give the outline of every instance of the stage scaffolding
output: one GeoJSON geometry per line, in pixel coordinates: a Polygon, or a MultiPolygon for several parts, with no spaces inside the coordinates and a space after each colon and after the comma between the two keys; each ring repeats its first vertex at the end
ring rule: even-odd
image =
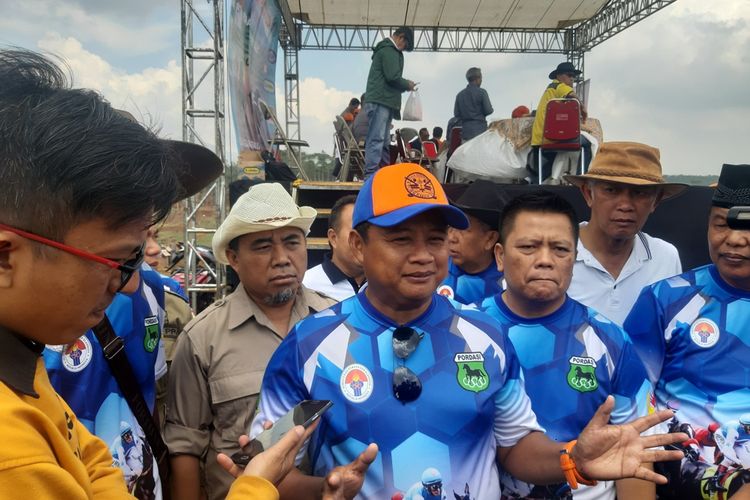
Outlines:
{"type": "MultiPolygon", "coordinates": [[[[545,29],[481,26],[421,26],[411,23],[415,33],[415,51],[562,54],[580,70],[585,71],[585,53],[618,33],[676,1],[672,0],[611,0],[604,2],[594,15],[582,20],[569,20],[563,28],[545,29]]],[[[224,24],[225,0],[181,0],[182,24],[182,85],[183,139],[212,148],[224,162],[225,158],[225,115],[224,24]],[[195,45],[194,31],[209,35],[210,45],[195,45]],[[206,141],[204,136],[209,128],[214,141],[206,141]]],[[[284,52],[285,124],[287,138],[301,140],[298,62],[301,50],[370,50],[373,45],[393,31],[398,25],[376,25],[364,23],[360,12],[349,22],[336,24],[310,23],[306,16],[293,10],[295,6],[301,8],[302,3],[285,0],[268,0],[278,3],[283,23],[279,41],[284,52]]],[[[186,286],[194,306],[197,292],[223,295],[224,275],[220,265],[216,271],[216,284],[197,284],[194,278],[200,257],[195,250],[200,235],[208,241],[225,215],[225,176],[221,176],[210,188],[185,201],[186,286]],[[207,210],[213,211],[212,217],[205,217],[207,210]]],[[[405,20],[412,10],[406,1],[405,20]]]]}

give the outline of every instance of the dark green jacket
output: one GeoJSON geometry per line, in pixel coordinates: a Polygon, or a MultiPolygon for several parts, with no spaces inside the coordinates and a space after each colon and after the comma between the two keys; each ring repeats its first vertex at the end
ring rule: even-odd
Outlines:
{"type": "Polygon", "coordinates": [[[400,120],[401,94],[409,89],[409,82],[402,77],[404,61],[403,54],[395,46],[390,37],[378,43],[373,50],[372,61],[368,77],[365,96],[366,102],[378,103],[394,110],[394,118],[400,120]]]}

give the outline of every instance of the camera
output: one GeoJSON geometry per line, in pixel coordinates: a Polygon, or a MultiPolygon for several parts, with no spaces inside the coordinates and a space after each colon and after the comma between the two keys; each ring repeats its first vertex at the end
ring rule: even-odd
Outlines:
{"type": "Polygon", "coordinates": [[[727,224],[730,229],[739,230],[750,230],[750,206],[736,206],[729,209],[727,216],[727,224]]]}

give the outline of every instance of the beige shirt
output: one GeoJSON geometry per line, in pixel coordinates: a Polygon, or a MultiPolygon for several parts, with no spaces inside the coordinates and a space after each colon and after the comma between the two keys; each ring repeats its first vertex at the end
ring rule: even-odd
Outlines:
{"type": "MultiPolygon", "coordinates": [[[[238,437],[247,433],[254,414],[265,368],[271,356],[288,332],[277,331],[273,324],[240,285],[234,293],[210,306],[187,325],[176,346],[170,372],[165,431],[165,439],[171,454],[187,454],[204,458],[204,481],[209,500],[225,499],[233,479],[216,463],[216,455],[221,452],[231,455],[239,450],[238,437]]],[[[330,307],[336,301],[302,286],[292,309],[289,328],[308,315],[330,307]]]]}

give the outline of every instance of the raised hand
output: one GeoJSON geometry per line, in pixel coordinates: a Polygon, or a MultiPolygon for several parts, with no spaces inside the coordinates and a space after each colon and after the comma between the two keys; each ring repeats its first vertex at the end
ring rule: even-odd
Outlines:
{"type": "Polygon", "coordinates": [[[601,406],[581,433],[571,455],[579,472],[585,477],[592,479],[608,480],[629,477],[634,477],[662,484],[668,482],[665,477],[642,465],[648,463],[681,459],[685,455],[680,451],[655,450],[651,448],[688,440],[688,435],[681,433],[657,434],[642,437],[641,433],[652,427],[673,417],[673,410],[663,410],[622,425],[608,425],[614,405],[614,398],[610,395],[601,406]]]}
{"type": "MultiPolygon", "coordinates": [[[[306,429],[301,426],[296,426],[288,432],[276,443],[267,450],[253,457],[244,470],[235,464],[230,457],[222,453],[217,456],[217,462],[228,472],[236,478],[241,474],[262,477],[277,486],[294,467],[295,459],[301,447],[317,426],[317,421],[306,429]]],[[[240,446],[244,447],[249,441],[248,436],[240,436],[240,446]]]]}
{"type": "Polygon", "coordinates": [[[359,492],[363,484],[366,472],[369,467],[377,456],[378,450],[377,445],[373,443],[368,446],[355,460],[346,465],[334,468],[326,477],[323,484],[323,500],[349,500],[354,498],[359,492]]]}

